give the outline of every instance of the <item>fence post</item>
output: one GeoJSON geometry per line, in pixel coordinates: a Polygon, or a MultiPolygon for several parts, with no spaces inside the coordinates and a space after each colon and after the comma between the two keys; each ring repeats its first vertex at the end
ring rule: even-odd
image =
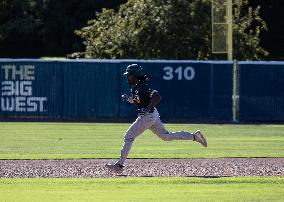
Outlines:
{"type": "Polygon", "coordinates": [[[238,123],[239,122],[238,118],[239,104],[239,87],[238,89],[239,83],[239,77],[238,70],[239,72],[238,66],[238,62],[239,61],[235,60],[233,62],[233,88],[232,103],[232,107],[233,121],[234,123],[238,123]]]}
{"type": "Polygon", "coordinates": [[[118,107],[116,117],[118,119],[122,118],[121,117],[121,112],[122,98],[120,97],[122,93],[121,90],[121,70],[120,72],[121,64],[120,66],[121,62],[120,62],[118,63],[117,64],[117,73],[118,81],[117,79],[118,84],[117,82],[118,88],[118,95],[117,95],[119,99],[118,100],[118,107]]]}

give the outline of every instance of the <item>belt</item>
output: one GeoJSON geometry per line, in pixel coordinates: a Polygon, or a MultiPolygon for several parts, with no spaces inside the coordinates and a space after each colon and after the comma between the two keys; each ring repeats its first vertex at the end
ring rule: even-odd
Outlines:
{"type": "MultiPolygon", "coordinates": [[[[153,113],[155,110],[155,108],[153,108],[151,109],[146,113],[153,113]]],[[[144,113],[138,113],[138,115],[144,115],[144,113]]]]}
{"type": "Polygon", "coordinates": [[[153,113],[155,110],[155,108],[153,108],[149,110],[149,113],[153,113]]]}

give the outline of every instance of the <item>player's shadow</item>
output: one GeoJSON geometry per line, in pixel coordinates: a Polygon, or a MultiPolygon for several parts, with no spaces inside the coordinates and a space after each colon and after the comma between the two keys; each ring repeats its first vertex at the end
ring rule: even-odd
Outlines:
{"type": "Polygon", "coordinates": [[[229,176],[185,176],[183,177],[194,178],[218,178],[231,177],[229,176]]]}
{"type": "MultiPolygon", "coordinates": [[[[218,178],[231,177],[229,176],[183,176],[181,177],[194,178],[218,178]]],[[[145,178],[152,178],[157,177],[159,176],[144,175],[138,177],[145,178]]],[[[124,175],[122,174],[120,175],[116,175],[119,177],[132,177],[125,174],[124,175]]],[[[176,177],[174,176],[166,176],[169,177],[176,177]]],[[[161,175],[160,177],[162,177],[161,175]]]]}

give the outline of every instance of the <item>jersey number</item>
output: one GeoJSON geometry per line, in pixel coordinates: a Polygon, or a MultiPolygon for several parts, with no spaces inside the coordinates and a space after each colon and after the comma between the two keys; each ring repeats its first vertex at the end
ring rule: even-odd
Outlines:
{"type": "Polygon", "coordinates": [[[188,66],[184,68],[180,66],[174,70],[174,68],[170,66],[167,66],[163,68],[165,75],[163,77],[164,80],[173,80],[176,73],[178,81],[179,80],[184,80],[182,79],[189,80],[193,80],[195,76],[195,71],[193,67],[189,66],[188,66]]]}

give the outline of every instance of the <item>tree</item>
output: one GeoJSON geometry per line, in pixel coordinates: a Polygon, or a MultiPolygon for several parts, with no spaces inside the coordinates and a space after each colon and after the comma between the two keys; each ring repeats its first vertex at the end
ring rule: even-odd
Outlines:
{"type": "MultiPolygon", "coordinates": [[[[211,0],[130,0],[125,4],[121,5],[117,12],[111,9],[104,9],[95,19],[88,22],[88,26],[74,32],[84,39],[84,43],[86,47],[85,52],[72,54],[71,56],[76,57],[83,56],[89,58],[126,58],[149,59],[213,59],[219,57],[211,54],[211,0]]],[[[266,24],[259,16],[259,8],[247,7],[247,0],[234,0],[234,42],[236,58],[244,60],[258,60],[263,56],[268,54],[260,45],[259,34],[266,29],[266,24]]]]}
{"type": "Polygon", "coordinates": [[[248,5],[248,0],[235,0],[234,15],[234,24],[233,28],[234,32],[234,38],[235,54],[234,52],[235,57],[244,60],[259,60],[263,58],[263,56],[267,56],[269,53],[265,49],[260,46],[260,35],[263,31],[267,31],[267,27],[265,22],[260,16],[260,6],[258,6],[254,9],[251,7],[244,7],[248,5]]]}
{"type": "Polygon", "coordinates": [[[74,30],[78,29],[86,25],[87,21],[96,17],[95,13],[101,11],[101,9],[105,7],[110,8],[117,8],[118,4],[125,3],[125,0],[83,0],[71,0],[67,1],[49,0],[0,0],[0,57],[29,57],[52,56],[64,56],[68,53],[83,50],[82,39],[74,35],[74,30]]]}
{"type": "Polygon", "coordinates": [[[48,0],[47,8],[45,9],[44,18],[44,32],[43,39],[47,52],[52,52],[58,55],[66,55],[66,52],[71,53],[77,50],[83,50],[82,41],[78,36],[74,35],[74,31],[86,25],[87,21],[96,17],[96,12],[100,12],[102,8],[106,7],[109,8],[116,8],[120,4],[126,1],[122,0],[107,0],[109,1],[101,0],[74,0],[64,1],[52,0],[48,0]]]}
{"type": "Polygon", "coordinates": [[[40,18],[40,9],[39,11],[35,0],[31,1],[14,0],[0,0],[0,49],[3,48],[3,52],[9,52],[9,47],[13,47],[13,51],[16,53],[18,52],[22,45],[25,46],[25,50],[33,46],[37,46],[38,41],[39,39],[39,35],[37,31],[42,26],[42,22],[40,18]]]}

